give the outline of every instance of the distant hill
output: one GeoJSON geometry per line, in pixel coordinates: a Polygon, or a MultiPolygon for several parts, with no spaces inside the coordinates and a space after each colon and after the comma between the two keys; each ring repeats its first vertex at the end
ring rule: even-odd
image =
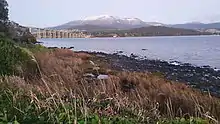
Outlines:
{"type": "Polygon", "coordinates": [[[210,23],[206,24],[202,23],[189,23],[181,24],[169,25],[167,26],[177,28],[192,29],[220,29],[220,22],[215,22],[217,23],[210,23]]]}
{"type": "Polygon", "coordinates": [[[145,27],[132,29],[127,32],[136,33],[143,33],[141,34],[148,36],[148,35],[151,36],[157,35],[156,36],[160,35],[164,36],[164,35],[168,36],[169,35],[199,35],[204,33],[198,31],[189,29],[173,28],[161,26],[152,26],[148,27],[145,27]]]}
{"type": "Polygon", "coordinates": [[[177,36],[194,35],[210,35],[211,33],[196,31],[197,30],[185,29],[175,28],[160,26],[149,26],[151,27],[146,27],[136,28],[128,30],[123,30],[119,31],[117,30],[113,31],[97,32],[92,32],[91,34],[96,37],[107,37],[118,36],[122,37],[129,36],[177,36]]]}
{"type": "Polygon", "coordinates": [[[76,29],[89,32],[98,31],[114,30],[119,30],[117,28],[104,26],[92,25],[87,24],[85,25],[81,25],[69,27],[68,29],[76,29]]]}

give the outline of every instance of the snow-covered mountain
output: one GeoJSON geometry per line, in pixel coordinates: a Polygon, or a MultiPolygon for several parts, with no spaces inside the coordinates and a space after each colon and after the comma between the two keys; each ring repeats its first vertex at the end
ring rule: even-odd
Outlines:
{"type": "Polygon", "coordinates": [[[140,19],[136,18],[121,18],[116,16],[104,15],[99,15],[101,16],[97,16],[87,17],[83,19],[69,22],[58,26],[52,27],[49,28],[52,29],[59,29],[57,30],[64,29],[77,29],[81,30],[94,31],[93,29],[95,29],[95,31],[102,30],[121,30],[137,28],[153,26],[161,26],[177,28],[194,29],[198,30],[199,29],[220,29],[220,23],[216,22],[217,23],[210,23],[206,24],[197,22],[181,24],[175,24],[169,25],[171,24],[165,24],[157,22],[146,22],[140,19]]]}
{"type": "Polygon", "coordinates": [[[114,16],[105,15],[102,15],[98,16],[88,17],[82,20],[81,20],[83,24],[88,24],[107,25],[117,24],[132,25],[145,25],[146,23],[140,19],[136,18],[121,18],[114,16]]]}
{"type": "Polygon", "coordinates": [[[84,19],[82,20],[86,21],[97,20],[116,20],[121,19],[119,17],[106,15],[98,15],[100,16],[95,16],[87,17],[84,19]]]}
{"type": "Polygon", "coordinates": [[[86,26],[90,25],[97,26],[108,27],[112,29],[127,29],[143,27],[152,26],[142,20],[137,18],[121,18],[114,16],[105,15],[101,15],[99,16],[86,17],[85,19],[73,21],[67,23],[59,26],[53,27],[51,28],[58,29],[72,29],[79,26],[88,25],[86,26]]]}
{"type": "Polygon", "coordinates": [[[162,23],[156,22],[146,22],[146,24],[153,26],[165,26],[167,25],[162,23]]]}

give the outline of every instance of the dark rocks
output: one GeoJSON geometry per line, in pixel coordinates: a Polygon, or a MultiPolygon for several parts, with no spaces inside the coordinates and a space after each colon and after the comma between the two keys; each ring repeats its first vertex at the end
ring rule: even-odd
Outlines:
{"type": "Polygon", "coordinates": [[[124,52],[122,51],[117,51],[118,54],[122,54],[124,52]]]}
{"type": "MultiPolygon", "coordinates": [[[[61,47],[61,49],[74,49],[74,47],[61,47]]],[[[59,47],[46,47],[49,49],[57,49],[59,47]]]]}
{"type": "Polygon", "coordinates": [[[132,53],[130,56],[132,58],[138,58],[139,56],[132,53]]]}
{"type": "Polygon", "coordinates": [[[121,51],[117,51],[112,54],[116,55],[120,55],[124,53],[124,52],[120,50],[121,51]]]}
{"type": "Polygon", "coordinates": [[[74,47],[70,47],[67,49],[74,49],[74,47]]]}
{"type": "Polygon", "coordinates": [[[148,49],[144,49],[143,47],[142,51],[146,51],[148,49]]]}
{"type": "MultiPolygon", "coordinates": [[[[112,54],[98,53],[100,56],[100,54],[104,56],[107,61],[109,61],[112,67],[117,70],[124,71],[131,71],[144,72],[148,71],[149,72],[156,73],[160,72],[161,73],[169,80],[171,80],[186,83],[186,84],[201,90],[202,91],[210,92],[213,95],[220,97],[220,71],[216,69],[214,69],[209,66],[197,67],[192,65],[188,63],[183,64],[176,61],[170,62],[163,61],[159,60],[149,60],[147,59],[139,60],[137,55],[131,54],[131,56],[130,57],[123,55],[112,54]]],[[[98,54],[96,53],[91,53],[94,54],[98,54]]]]}
{"type": "Polygon", "coordinates": [[[67,47],[61,47],[61,49],[67,49],[67,47]]]}
{"type": "Polygon", "coordinates": [[[122,91],[126,92],[130,92],[131,90],[135,90],[136,86],[134,82],[132,81],[126,80],[128,79],[123,79],[123,81],[122,79],[120,83],[122,91]]]}
{"type": "Polygon", "coordinates": [[[33,44],[42,44],[44,42],[40,42],[38,41],[33,44]]]}
{"type": "Polygon", "coordinates": [[[61,49],[74,49],[74,47],[61,47],[61,49]]]}
{"type": "Polygon", "coordinates": [[[58,47],[46,47],[49,49],[58,49],[58,47]]]}

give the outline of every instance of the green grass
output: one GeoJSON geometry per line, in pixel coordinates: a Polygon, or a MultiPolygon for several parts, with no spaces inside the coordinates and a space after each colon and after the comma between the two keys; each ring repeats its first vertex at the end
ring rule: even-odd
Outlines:
{"type": "MultiPolygon", "coordinates": [[[[40,94],[35,94],[33,90],[28,92],[23,89],[15,87],[9,83],[5,83],[5,81],[0,83],[0,123],[12,123],[31,124],[36,123],[34,124],[51,123],[72,123],[76,121],[79,124],[85,124],[83,123],[92,124],[99,124],[97,123],[106,124],[136,124],[138,119],[125,117],[119,115],[111,116],[100,116],[99,113],[95,113],[95,112],[91,110],[96,108],[87,108],[85,105],[84,100],[80,99],[71,99],[66,102],[57,96],[54,98],[48,96],[46,97],[40,94]]],[[[100,108],[106,106],[101,103],[96,103],[96,107],[100,108]]]]}
{"type": "Polygon", "coordinates": [[[37,45],[30,45],[25,47],[30,50],[30,51],[34,53],[39,52],[44,52],[49,51],[49,49],[39,44],[35,44],[37,45]]]}
{"type": "Polygon", "coordinates": [[[97,96],[96,100],[94,101],[83,99],[83,97],[79,98],[71,97],[73,98],[64,98],[59,95],[61,94],[45,95],[41,94],[34,88],[22,88],[18,87],[11,82],[10,83],[7,77],[6,77],[0,81],[0,124],[6,123],[23,124],[50,124],[54,123],[67,124],[67,123],[71,124],[75,123],[80,124],[132,124],[147,123],[152,124],[150,123],[165,124],[207,124],[211,123],[201,118],[191,118],[187,119],[183,118],[167,119],[159,119],[160,121],[156,120],[152,121],[144,121],[139,118],[129,107],[121,109],[120,113],[114,114],[104,114],[98,110],[103,110],[111,106],[113,107],[115,103],[110,100],[103,100],[97,96]]]}

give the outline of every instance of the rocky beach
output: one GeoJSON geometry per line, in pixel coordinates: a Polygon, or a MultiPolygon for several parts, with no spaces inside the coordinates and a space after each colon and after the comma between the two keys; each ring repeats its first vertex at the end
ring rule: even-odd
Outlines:
{"type": "Polygon", "coordinates": [[[165,77],[168,80],[170,80],[187,84],[187,85],[200,90],[204,92],[208,92],[215,96],[220,97],[220,71],[216,69],[212,68],[208,66],[201,66],[203,67],[194,66],[188,63],[184,63],[176,62],[177,61],[170,62],[159,60],[152,60],[145,58],[141,58],[133,54],[129,55],[131,56],[122,55],[122,51],[116,53],[110,54],[108,54],[100,52],[91,52],[79,51],[80,54],[81,52],[91,54],[96,56],[96,59],[98,59],[103,62],[109,63],[112,69],[120,71],[141,72],[150,72],[156,75],[165,77]]]}

